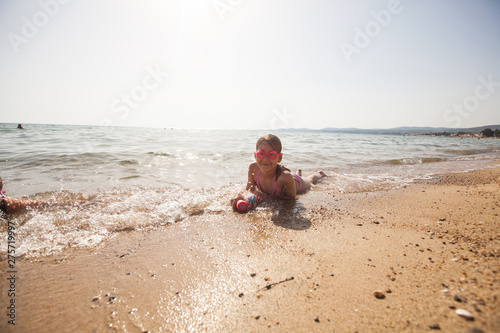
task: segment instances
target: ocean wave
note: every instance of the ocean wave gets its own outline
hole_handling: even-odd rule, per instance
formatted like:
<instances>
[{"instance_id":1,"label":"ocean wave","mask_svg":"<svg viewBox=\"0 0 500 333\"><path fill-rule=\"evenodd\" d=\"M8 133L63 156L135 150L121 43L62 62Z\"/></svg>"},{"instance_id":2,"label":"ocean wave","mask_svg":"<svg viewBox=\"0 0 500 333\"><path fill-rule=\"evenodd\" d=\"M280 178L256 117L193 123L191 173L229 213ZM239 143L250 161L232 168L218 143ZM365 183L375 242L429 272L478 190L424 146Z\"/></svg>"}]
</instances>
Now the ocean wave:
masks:
<instances>
[{"instance_id":1,"label":"ocean wave","mask_svg":"<svg viewBox=\"0 0 500 333\"><path fill-rule=\"evenodd\" d=\"M480 154L477 150L471 150L467 151L463 151L455 152L453 156L447 157L418 157L406 158L392 159L379 162L375 161L371 162L374 164L405 165L411 165L431 163L435 163L455 161L467 161L480 160L493 159L498 158L498 154L491 154L491 151L483 151L482 150Z\"/></svg>"},{"instance_id":2,"label":"ocean wave","mask_svg":"<svg viewBox=\"0 0 500 333\"><path fill-rule=\"evenodd\" d=\"M134 159L132 160L133 159L129 159L125 160L120 160L118 163L118 164L123 166L134 165L138 165L139 163L139 161Z\"/></svg>"},{"instance_id":3,"label":"ocean wave","mask_svg":"<svg viewBox=\"0 0 500 333\"><path fill-rule=\"evenodd\" d=\"M63 192L49 192L37 194L36 198L40 200L44 198L50 201L60 202L84 199L84 203L61 206L53 206L42 209L32 209L8 220L16 225L16 235L18 243L18 248L16 252L19 256L33 257L53 254L65 248L86 247L94 247L104 240L109 238L118 233L134 231L146 231L184 221L187 217L203 214L218 214L231 211L228 199L235 191L241 189L243 184L221 187L215 192L203 189L199 190L190 190L174 186L163 189L136 189L102 192L89 197L79 193ZM7 221L2 219L0 225L1 232L6 232ZM2 253L6 253L6 243L2 240Z\"/></svg>"},{"instance_id":4,"label":"ocean wave","mask_svg":"<svg viewBox=\"0 0 500 333\"><path fill-rule=\"evenodd\" d=\"M465 156L470 156L482 154L490 152L490 150L469 149L447 149L445 150L444 150L446 154Z\"/></svg>"},{"instance_id":5,"label":"ocean wave","mask_svg":"<svg viewBox=\"0 0 500 333\"><path fill-rule=\"evenodd\" d=\"M451 159L436 157L428 157L426 158L409 158L395 159L382 162L383 164L398 165L411 165L429 163L436 163L441 162L448 161Z\"/></svg>"},{"instance_id":6,"label":"ocean wave","mask_svg":"<svg viewBox=\"0 0 500 333\"><path fill-rule=\"evenodd\" d=\"M22 155L10 159L9 162L14 165L13 168L19 168L28 169L40 167L49 167L56 166L61 168L74 167L84 167L94 165L97 163L103 163L113 158L112 154L106 153L87 153L65 154L39 153L35 156L32 155L28 156Z\"/></svg>"},{"instance_id":7,"label":"ocean wave","mask_svg":"<svg viewBox=\"0 0 500 333\"><path fill-rule=\"evenodd\" d=\"M147 155L159 156L164 157L175 157L175 155L167 152L148 152Z\"/></svg>"}]
</instances>

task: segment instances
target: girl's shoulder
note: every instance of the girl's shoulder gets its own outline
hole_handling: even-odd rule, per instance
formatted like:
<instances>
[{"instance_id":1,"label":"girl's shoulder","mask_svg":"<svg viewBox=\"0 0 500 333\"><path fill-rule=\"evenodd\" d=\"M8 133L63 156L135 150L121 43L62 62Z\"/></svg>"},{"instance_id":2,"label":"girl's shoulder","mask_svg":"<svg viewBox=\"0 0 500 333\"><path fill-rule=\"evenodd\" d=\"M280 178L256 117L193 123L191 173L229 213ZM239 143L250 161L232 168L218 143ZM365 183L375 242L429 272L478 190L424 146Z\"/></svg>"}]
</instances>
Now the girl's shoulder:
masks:
<instances>
[{"instance_id":1,"label":"girl's shoulder","mask_svg":"<svg viewBox=\"0 0 500 333\"><path fill-rule=\"evenodd\" d=\"M256 162L254 162L249 165L249 170L252 171L256 171L258 170L258 166Z\"/></svg>"},{"instance_id":2,"label":"girl's shoulder","mask_svg":"<svg viewBox=\"0 0 500 333\"><path fill-rule=\"evenodd\" d=\"M287 170L283 170L281 174L278 179L278 182L280 182L280 181L284 183L291 181L293 181L293 177L291 172Z\"/></svg>"},{"instance_id":3,"label":"girl's shoulder","mask_svg":"<svg viewBox=\"0 0 500 333\"><path fill-rule=\"evenodd\" d=\"M258 172L259 168L256 162L249 164L249 166L248 173L254 177L256 177L256 176Z\"/></svg>"}]
</instances>

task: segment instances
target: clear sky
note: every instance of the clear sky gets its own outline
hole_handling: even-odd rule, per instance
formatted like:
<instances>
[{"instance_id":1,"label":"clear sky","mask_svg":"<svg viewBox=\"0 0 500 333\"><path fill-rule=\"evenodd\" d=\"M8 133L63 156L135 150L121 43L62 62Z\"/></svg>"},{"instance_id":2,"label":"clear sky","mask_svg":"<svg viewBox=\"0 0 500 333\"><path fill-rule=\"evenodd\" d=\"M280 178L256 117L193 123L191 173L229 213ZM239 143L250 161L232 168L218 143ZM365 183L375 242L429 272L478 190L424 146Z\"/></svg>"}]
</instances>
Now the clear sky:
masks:
<instances>
[{"instance_id":1,"label":"clear sky","mask_svg":"<svg viewBox=\"0 0 500 333\"><path fill-rule=\"evenodd\" d=\"M0 122L191 128L225 128L238 129L354 127L363 128L389 128L401 126L470 127L500 123L500 0L141 0L0 0Z\"/></svg>"}]
</instances>

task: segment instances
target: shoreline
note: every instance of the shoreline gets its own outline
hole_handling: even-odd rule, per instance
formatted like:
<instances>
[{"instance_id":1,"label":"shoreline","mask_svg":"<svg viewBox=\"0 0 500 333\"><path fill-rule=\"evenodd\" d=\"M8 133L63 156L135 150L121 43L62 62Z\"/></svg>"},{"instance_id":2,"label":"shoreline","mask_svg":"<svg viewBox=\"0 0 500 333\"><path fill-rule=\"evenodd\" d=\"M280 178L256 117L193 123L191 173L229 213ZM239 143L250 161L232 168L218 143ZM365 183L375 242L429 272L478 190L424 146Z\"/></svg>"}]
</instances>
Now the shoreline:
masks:
<instances>
[{"instance_id":1,"label":"shoreline","mask_svg":"<svg viewBox=\"0 0 500 333\"><path fill-rule=\"evenodd\" d=\"M487 137L479 136L479 134L475 133L466 133L462 135L451 133L449 135L437 134L427 133L423 133L425 134L407 134L407 136L414 136L435 137L451 138L460 139L466 139L487 140L499 140L500 138L500 137Z\"/></svg>"},{"instance_id":2,"label":"shoreline","mask_svg":"<svg viewBox=\"0 0 500 333\"><path fill-rule=\"evenodd\" d=\"M446 332L492 332L500 330L500 236L498 223L500 210L500 167L460 174L445 174L424 182L390 190L344 194L319 188L301 196L295 204L283 204L279 210L264 209L245 215L227 213L193 216L180 224L148 232L123 232L94 248L69 250L32 261L18 259L16 331L40 332L85 330L142 332L175 331L333 331L337 332L398 331L421 332L439 328ZM469 321L456 314L456 309L465 309L475 317ZM7 279L1 279L2 305L6 302ZM4 317L0 325L2 331L15 332Z\"/></svg>"}]
</instances>

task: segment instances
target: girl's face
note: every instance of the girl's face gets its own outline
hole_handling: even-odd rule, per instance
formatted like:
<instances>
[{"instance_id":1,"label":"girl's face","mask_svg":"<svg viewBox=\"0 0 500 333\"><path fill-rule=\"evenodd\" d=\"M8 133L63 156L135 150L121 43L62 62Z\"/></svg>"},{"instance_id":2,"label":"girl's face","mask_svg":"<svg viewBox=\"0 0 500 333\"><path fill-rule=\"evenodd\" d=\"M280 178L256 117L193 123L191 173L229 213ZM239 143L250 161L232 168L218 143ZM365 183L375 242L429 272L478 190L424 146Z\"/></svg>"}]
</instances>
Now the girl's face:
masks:
<instances>
[{"instance_id":1,"label":"girl's face","mask_svg":"<svg viewBox=\"0 0 500 333\"><path fill-rule=\"evenodd\" d=\"M276 172L276 168L278 163L282 161L282 157L281 153L276 159L270 159L267 155L270 151L274 151L275 150L269 143L265 142L263 142L257 147L257 151L261 150L265 152L267 154L262 158L255 157L258 166L263 172L268 173L272 173Z\"/></svg>"}]
</instances>

